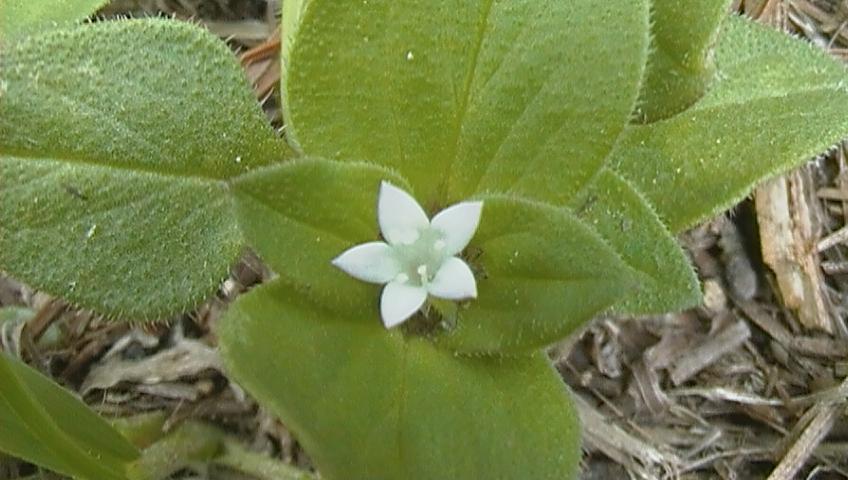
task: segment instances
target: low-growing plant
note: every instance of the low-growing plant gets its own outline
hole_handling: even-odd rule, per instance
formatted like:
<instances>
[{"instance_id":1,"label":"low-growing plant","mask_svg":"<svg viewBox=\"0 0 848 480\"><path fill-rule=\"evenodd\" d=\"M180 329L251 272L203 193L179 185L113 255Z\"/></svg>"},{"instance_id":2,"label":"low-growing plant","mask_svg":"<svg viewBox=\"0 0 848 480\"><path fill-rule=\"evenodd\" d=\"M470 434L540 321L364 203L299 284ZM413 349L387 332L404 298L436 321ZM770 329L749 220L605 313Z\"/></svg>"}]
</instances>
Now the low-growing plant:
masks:
<instances>
[{"instance_id":1,"label":"low-growing plant","mask_svg":"<svg viewBox=\"0 0 848 480\"><path fill-rule=\"evenodd\" d=\"M0 55L0 268L28 284L119 321L152 321L191 309L211 294L246 247L253 249L277 276L231 304L217 331L228 374L294 431L323 478L368 479L485 478L574 478L580 456L579 422L564 385L542 350L603 312L636 315L685 309L701 302L697 278L674 235L742 199L758 181L805 161L848 133L846 76L843 67L812 46L726 13L729 1L617 0L453 0L444 2L287 0L283 4L282 86L284 140L268 125L228 47L195 25L158 18L54 26L38 19L41 10L52 11L49 21L64 23L87 15L101 2L81 2L71 15L12 1L1 8ZM151 460L76 400L17 360L0 355L0 450L77 478L152 478Z\"/></svg>"}]
</instances>

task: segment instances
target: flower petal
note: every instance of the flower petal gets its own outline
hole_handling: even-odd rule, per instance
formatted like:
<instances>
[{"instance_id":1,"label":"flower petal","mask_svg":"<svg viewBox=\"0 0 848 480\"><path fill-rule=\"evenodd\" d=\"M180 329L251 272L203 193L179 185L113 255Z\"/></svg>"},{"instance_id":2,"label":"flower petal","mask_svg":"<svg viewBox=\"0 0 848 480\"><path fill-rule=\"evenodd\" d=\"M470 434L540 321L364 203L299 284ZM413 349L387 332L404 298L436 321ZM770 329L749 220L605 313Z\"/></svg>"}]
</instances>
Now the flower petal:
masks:
<instances>
[{"instance_id":1,"label":"flower petal","mask_svg":"<svg viewBox=\"0 0 848 480\"><path fill-rule=\"evenodd\" d=\"M462 260L456 257L451 257L444 261L442 265L432 280L427 286L427 290L434 296L445 299L454 300L459 300L477 297L477 292L476 281L470 267Z\"/></svg>"},{"instance_id":2,"label":"flower petal","mask_svg":"<svg viewBox=\"0 0 848 480\"><path fill-rule=\"evenodd\" d=\"M427 297L427 291L424 287L411 285L407 283L392 282L387 284L382 293L381 300L381 317L386 328L391 328L401 323L406 320L419 310L424 303Z\"/></svg>"},{"instance_id":3,"label":"flower petal","mask_svg":"<svg viewBox=\"0 0 848 480\"><path fill-rule=\"evenodd\" d=\"M417 240L421 229L428 227L429 223L426 213L413 197L405 191L383 180L381 187L378 202L378 220L383 237L392 245L401 244L410 244Z\"/></svg>"},{"instance_id":4,"label":"flower petal","mask_svg":"<svg viewBox=\"0 0 848 480\"><path fill-rule=\"evenodd\" d=\"M456 255L466 247L474 235L479 224L483 205L482 201L458 203L441 211L432 219L431 226L444 234L443 242L445 242L444 250L445 255L450 256Z\"/></svg>"},{"instance_id":5,"label":"flower petal","mask_svg":"<svg viewBox=\"0 0 848 480\"><path fill-rule=\"evenodd\" d=\"M341 254L333 260L332 264L355 278L372 283L386 283L394 279L401 271L400 265L393 253L393 249L384 242L369 242L352 247Z\"/></svg>"}]
</instances>

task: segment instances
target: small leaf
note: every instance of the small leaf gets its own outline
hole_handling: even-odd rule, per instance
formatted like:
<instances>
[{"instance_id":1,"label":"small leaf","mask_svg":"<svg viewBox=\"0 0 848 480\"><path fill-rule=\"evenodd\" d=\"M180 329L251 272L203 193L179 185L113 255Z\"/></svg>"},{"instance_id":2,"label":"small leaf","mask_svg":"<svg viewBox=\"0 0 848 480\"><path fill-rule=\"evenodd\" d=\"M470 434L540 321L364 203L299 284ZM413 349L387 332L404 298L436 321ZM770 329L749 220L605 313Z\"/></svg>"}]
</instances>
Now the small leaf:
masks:
<instances>
[{"instance_id":1,"label":"small leaf","mask_svg":"<svg viewBox=\"0 0 848 480\"><path fill-rule=\"evenodd\" d=\"M93 14L109 0L2 0L0 4L0 45L5 41L15 36L35 33L39 30L58 27L70 23L80 21Z\"/></svg>"},{"instance_id":2,"label":"small leaf","mask_svg":"<svg viewBox=\"0 0 848 480\"><path fill-rule=\"evenodd\" d=\"M485 198L480 226L465 253L477 279L478 297L460 310L456 329L440 338L445 347L464 352L526 352L553 342L617 301L633 286L633 273L604 241L566 209L507 198L490 196ZM314 298L343 311L365 300L373 306L369 322L379 326L378 303L381 287L355 280L330 263L335 257L355 245L377 240L379 236L376 214L377 191L382 180L405 187L406 182L385 168L363 164L312 159L295 161L255 171L234 182L240 221L248 242L276 272L311 292Z\"/></svg>"},{"instance_id":3,"label":"small leaf","mask_svg":"<svg viewBox=\"0 0 848 480\"><path fill-rule=\"evenodd\" d=\"M331 479L553 479L574 478L581 454L578 420L561 381L541 352L527 357L504 359L494 357L464 358L436 348L424 339L405 337L399 330L386 331L374 320L367 300L344 311L330 310L307 294L278 281L243 296L228 310L219 333L223 357L232 376L292 430L316 464L322 478Z\"/></svg>"},{"instance_id":4,"label":"small leaf","mask_svg":"<svg viewBox=\"0 0 848 480\"><path fill-rule=\"evenodd\" d=\"M0 352L0 450L55 471L78 478L92 480L125 480L127 464L139 457L139 452L106 422L75 397L23 363Z\"/></svg>"},{"instance_id":5,"label":"small leaf","mask_svg":"<svg viewBox=\"0 0 848 480\"><path fill-rule=\"evenodd\" d=\"M721 20L726 17L730 0L702 0L682 2L678 0L652 0L651 17L652 32L651 49L636 115L639 121L647 123L670 117L695 103L705 93L716 72L711 52L716 39Z\"/></svg>"},{"instance_id":6,"label":"small leaf","mask_svg":"<svg viewBox=\"0 0 848 480\"><path fill-rule=\"evenodd\" d=\"M576 214L604 237L629 266L637 272L638 286L614 306L616 313L634 315L659 314L691 307L701 302L701 294L697 277L679 243L668 231L651 207L637 191L616 173L605 169L594 181L575 205Z\"/></svg>"},{"instance_id":7,"label":"small leaf","mask_svg":"<svg viewBox=\"0 0 848 480\"><path fill-rule=\"evenodd\" d=\"M313 0L307 3L286 56L283 92L288 136L305 154L334 159L371 162L393 168L408 179L422 203L452 204L478 193L514 193L555 203L565 201L600 168L613 142L632 113L648 49L648 2L644 0L521 0L342 2L334 0ZM617 41L608 41L612 31Z\"/></svg>"},{"instance_id":8,"label":"small leaf","mask_svg":"<svg viewBox=\"0 0 848 480\"><path fill-rule=\"evenodd\" d=\"M477 276L478 298L460 307L455 329L438 338L440 344L456 351L472 353L506 352L511 353L528 352L550 344L572 332L596 315L622 299L635 285L634 274L598 234L588 228L567 209L502 197L482 197L484 208L481 224L467 251Z\"/></svg>"},{"instance_id":9,"label":"small leaf","mask_svg":"<svg viewBox=\"0 0 848 480\"><path fill-rule=\"evenodd\" d=\"M371 240L377 240L380 234L376 215L378 190L383 179L406 189L407 183L388 169L368 164L348 162L343 163L318 159L301 159L257 170L236 180L234 186L239 221L248 244L258 252L264 262L280 275L305 286L321 301L345 307L364 298L373 298L375 307L372 320L379 325L377 305L379 287L356 280L331 263L334 258L355 245Z\"/></svg>"},{"instance_id":10,"label":"small leaf","mask_svg":"<svg viewBox=\"0 0 848 480\"><path fill-rule=\"evenodd\" d=\"M627 129L611 155L613 167L635 185L656 208L658 214L673 232L678 232L730 206L747 194L755 183L797 165L830 146L848 133L848 93L845 67L810 44L739 17L729 17L723 27L716 53L718 78L707 94L688 110L670 119L643 126L632 126Z\"/></svg>"},{"instance_id":11,"label":"small leaf","mask_svg":"<svg viewBox=\"0 0 848 480\"><path fill-rule=\"evenodd\" d=\"M226 45L191 24L160 20L138 20L92 24L26 38L0 52L0 242L0 267L20 280L99 312L136 320L162 317L191 307L213 292L241 249L241 235L235 222L225 180L279 159L285 152L251 95L242 72Z\"/></svg>"}]
</instances>

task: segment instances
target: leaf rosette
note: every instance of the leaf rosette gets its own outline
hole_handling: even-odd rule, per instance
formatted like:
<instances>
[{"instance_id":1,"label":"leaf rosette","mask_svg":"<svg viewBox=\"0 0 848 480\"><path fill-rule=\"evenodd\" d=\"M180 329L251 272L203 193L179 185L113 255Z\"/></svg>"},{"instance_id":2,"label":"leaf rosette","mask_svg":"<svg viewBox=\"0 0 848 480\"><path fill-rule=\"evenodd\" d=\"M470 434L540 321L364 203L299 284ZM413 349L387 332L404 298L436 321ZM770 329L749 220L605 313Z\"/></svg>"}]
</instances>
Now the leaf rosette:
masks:
<instances>
[{"instance_id":1,"label":"leaf rosette","mask_svg":"<svg viewBox=\"0 0 848 480\"><path fill-rule=\"evenodd\" d=\"M25 37L26 27L0 41L0 268L31 284L112 316L140 319L186 310L210 294L244 245L252 246L279 277L232 304L220 328L221 347L231 374L292 428L326 478L566 478L575 471L579 454L576 417L557 375L539 349L567 335L601 312L644 314L685 308L701 300L695 275L673 234L743 197L764 174L781 172L848 133L844 69L813 48L735 17L724 20L716 37L722 2L701 2L689 12L698 34L680 37L668 25L680 7L665 1L450 0L445 2L304 0L284 2L283 99L287 139L301 158L279 163L288 151L265 123L227 49L196 27L159 20L104 22ZM440 212L455 205L484 205L473 217L479 225L445 256L428 256L415 244L403 261L373 277L340 260L359 245L396 245L378 216L377 193L387 183L407 192L421 208L417 223L430 235ZM381 283L408 282L419 274L414 306L380 320ZM461 278L435 278L448 262ZM65 426L51 426L51 411L44 411L43 434ZM170 72L179 70L181 82L171 84ZM445 237L427 238L433 248Z\"/></svg>"}]
</instances>

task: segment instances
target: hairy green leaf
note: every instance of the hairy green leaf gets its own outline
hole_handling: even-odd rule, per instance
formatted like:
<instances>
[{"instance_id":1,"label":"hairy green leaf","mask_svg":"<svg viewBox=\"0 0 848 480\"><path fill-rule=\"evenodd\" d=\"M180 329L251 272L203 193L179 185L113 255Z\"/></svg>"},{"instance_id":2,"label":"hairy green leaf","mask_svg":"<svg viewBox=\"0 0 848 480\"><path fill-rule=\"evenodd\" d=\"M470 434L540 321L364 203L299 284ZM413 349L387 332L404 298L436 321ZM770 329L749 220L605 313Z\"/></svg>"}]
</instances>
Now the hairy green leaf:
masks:
<instances>
[{"instance_id":1,"label":"hairy green leaf","mask_svg":"<svg viewBox=\"0 0 848 480\"><path fill-rule=\"evenodd\" d=\"M700 288L697 277L679 243L668 231L646 200L627 182L616 173L605 168L575 203L576 214L601 234L622 257L625 262L637 272L638 286L615 305L616 313L635 315L656 314L680 310L699 304L701 300Z\"/></svg>"},{"instance_id":2,"label":"hairy green leaf","mask_svg":"<svg viewBox=\"0 0 848 480\"><path fill-rule=\"evenodd\" d=\"M233 185L240 224L248 244L256 250L264 262L280 275L304 285L323 301L344 308L364 298L378 298L379 287L356 280L330 264L333 259L347 249L364 241L377 240L380 234L376 216L377 195L382 179L406 188L407 184L403 179L384 167L361 163L339 162L317 159L301 159L257 170L236 180ZM374 309L372 320L379 323L377 310Z\"/></svg>"},{"instance_id":3,"label":"hairy green leaf","mask_svg":"<svg viewBox=\"0 0 848 480\"><path fill-rule=\"evenodd\" d=\"M437 339L441 344L457 351L471 353L487 353L496 352L517 353L531 351L547 345L571 333L599 313L622 299L635 285L634 274L598 234L588 228L568 210L505 197L483 196L484 208L480 226L468 249L472 267L477 269L478 298L460 306L455 329Z\"/></svg>"},{"instance_id":4,"label":"hairy green leaf","mask_svg":"<svg viewBox=\"0 0 848 480\"><path fill-rule=\"evenodd\" d=\"M614 168L633 183L648 199L672 231L680 231L730 206L747 194L756 182L790 168L819 153L848 133L848 93L845 68L809 43L795 39L741 17L729 17L723 26L716 52L718 78L704 97L689 109L674 117L648 125L629 127L611 155Z\"/></svg>"},{"instance_id":5,"label":"hairy green leaf","mask_svg":"<svg viewBox=\"0 0 848 480\"><path fill-rule=\"evenodd\" d=\"M82 20L93 14L109 0L2 0L0 4L0 46L5 41L15 36L34 33L42 29L53 28L66 24Z\"/></svg>"},{"instance_id":6,"label":"hairy green leaf","mask_svg":"<svg viewBox=\"0 0 848 480\"><path fill-rule=\"evenodd\" d=\"M22 281L100 312L132 319L158 318L192 307L215 289L242 248L225 181L258 166L278 160L284 151L250 93L241 70L226 47L211 35L190 24L161 20L103 22L25 38L0 52L0 268Z\"/></svg>"},{"instance_id":7,"label":"hairy green leaf","mask_svg":"<svg viewBox=\"0 0 848 480\"><path fill-rule=\"evenodd\" d=\"M323 302L313 300L311 294L276 280L240 298L227 313L219 333L223 356L232 376L288 425L313 459L322 477L328 479L553 479L574 478L580 453L578 420L561 381L541 352L522 358L458 357L416 337L406 337L399 330L385 331L376 320L372 322L371 302L365 301L344 311L327 309Z\"/></svg>"},{"instance_id":8,"label":"hairy green leaf","mask_svg":"<svg viewBox=\"0 0 848 480\"><path fill-rule=\"evenodd\" d=\"M338 159L371 162L394 168L408 179L423 203L454 203L478 193L513 193L557 203L566 200L598 170L633 109L648 50L648 8L646 0L613 0L602 2L587 0L453 0L446 2L395 1L387 2L341 2L333 0L312 0L305 5L292 46L287 51L283 92L288 135L306 154ZM617 41L608 41L612 31Z\"/></svg>"},{"instance_id":9,"label":"hairy green leaf","mask_svg":"<svg viewBox=\"0 0 848 480\"><path fill-rule=\"evenodd\" d=\"M637 120L646 123L669 117L692 105L704 94L715 73L713 58L711 54L721 21L727 14L730 0L698 0L694 1L666 0L652 0L651 11L651 51L636 113Z\"/></svg>"},{"instance_id":10,"label":"hairy green leaf","mask_svg":"<svg viewBox=\"0 0 848 480\"><path fill-rule=\"evenodd\" d=\"M0 352L0 450L55 471L77 478L92 480L125 480L127 464L139 456L138 451L107 423L76 398L44 376L19 361Z\"/></svg>"},{"instance_id":11,"label":"hairy green leaf","mask_svg":"<svg viewBox=\"0 0 848 480\"><path fill-rule=\"evenodd\" d=\"M468 352L525 352L553 342L617 301L634 285L633 273L603 240L566 209L502 197L485 196L481 225L466 251L466 258L477 276L478 298L460 306L455 329L439 338L443 345L454 350ZM375 205L381 179L405 186L405 181L383 167L357 163L320 160L300 160L257 170L234 182L240 220L248 242L273 269L312 292L312 296L343 311L366 298L373 306L369 321L379 325L377 303L382 287L357 281L332 265L331 260L352 246L380 238Z\"/></svg>"}]
</instances>

